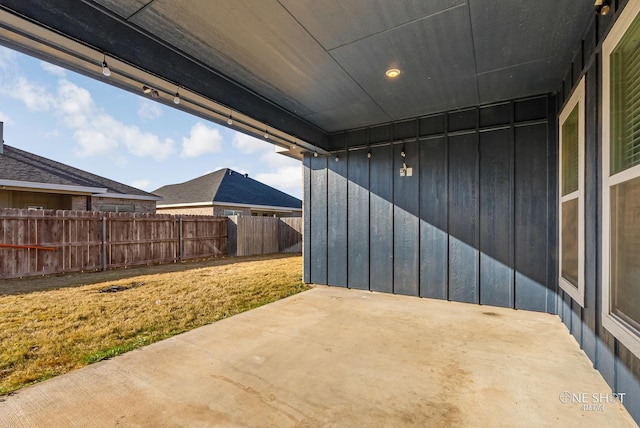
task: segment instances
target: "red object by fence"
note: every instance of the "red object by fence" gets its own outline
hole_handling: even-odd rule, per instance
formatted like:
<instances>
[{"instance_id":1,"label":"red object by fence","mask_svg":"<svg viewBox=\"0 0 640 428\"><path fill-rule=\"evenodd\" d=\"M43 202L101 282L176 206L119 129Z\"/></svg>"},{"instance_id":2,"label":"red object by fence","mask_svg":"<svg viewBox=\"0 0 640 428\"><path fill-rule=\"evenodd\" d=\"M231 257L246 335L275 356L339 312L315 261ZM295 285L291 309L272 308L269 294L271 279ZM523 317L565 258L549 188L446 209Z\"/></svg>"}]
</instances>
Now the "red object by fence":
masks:
<instances>
[{"instance_id":1,"label":"red object by fence","mask_svg":"<svg viewBox=\"0 0 640 428\"><path fill-rule=\"evenodd\" d=\"M57 249L54 247L48 247L33 245L20 245L4 244L0 244L0 248L21 249L34 249L39 250L54 251Z\"/></svg>"}]
</instances>

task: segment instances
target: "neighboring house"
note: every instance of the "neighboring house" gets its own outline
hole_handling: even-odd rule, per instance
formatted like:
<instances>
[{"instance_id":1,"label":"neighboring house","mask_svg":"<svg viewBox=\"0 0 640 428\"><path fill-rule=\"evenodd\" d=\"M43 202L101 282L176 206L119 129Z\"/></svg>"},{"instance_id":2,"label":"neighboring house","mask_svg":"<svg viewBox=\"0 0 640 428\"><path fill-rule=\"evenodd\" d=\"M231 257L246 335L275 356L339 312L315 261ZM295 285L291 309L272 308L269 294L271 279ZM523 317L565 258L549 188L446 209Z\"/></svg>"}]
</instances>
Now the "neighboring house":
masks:
<instances>
[{"instance_id":1,"label":"neighboring house","mask_svg":"<svg viewBox=\"0 0 640 428\"><path fill-rule=\"evenodd\" d=\"M63 210L107 211L156 213L156 201L161 200L158 196L69 166L0 143L0 208L58 209Z\"/></svg>"},{"instance_id":2,"label":"neighboring house","mask_svg":"<svg viewBox=\"0 0 640 428\"><path fill-rule=\"evenodd\" d=\"M182 183L164 186L152 192L163 198L162 205L157 205L158 213L174 214L269 216L285 217L302 216L302 201L294 197L230 169L225 168Z\"/></svg>"}]
</instances>

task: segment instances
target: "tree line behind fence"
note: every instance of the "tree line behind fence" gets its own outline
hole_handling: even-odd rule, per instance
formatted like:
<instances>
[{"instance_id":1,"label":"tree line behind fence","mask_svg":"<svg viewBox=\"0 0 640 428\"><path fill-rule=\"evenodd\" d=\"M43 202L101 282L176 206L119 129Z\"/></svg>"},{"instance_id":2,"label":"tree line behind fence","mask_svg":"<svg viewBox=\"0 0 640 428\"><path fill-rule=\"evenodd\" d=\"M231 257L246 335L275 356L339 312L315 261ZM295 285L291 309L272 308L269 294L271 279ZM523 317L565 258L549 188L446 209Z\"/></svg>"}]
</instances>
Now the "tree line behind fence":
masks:
<instances>
[{"instance_id":1,"label":"tree line behind fence","mask_svg":"<svg viewBox=\"0 0 640 428\"><path fill-rule=\"evenodd\" d=\"M100 212L14 209L0 209L0 278L9 278L70 272L101 270L120 267L177 262L190 259L224 255L235 256L265 254L280 252L297 253L302 252L302 218L239 217L231 221L226 217L196 216L182 216L159 214L106 213Z\"/></svg>"}]
</instances>

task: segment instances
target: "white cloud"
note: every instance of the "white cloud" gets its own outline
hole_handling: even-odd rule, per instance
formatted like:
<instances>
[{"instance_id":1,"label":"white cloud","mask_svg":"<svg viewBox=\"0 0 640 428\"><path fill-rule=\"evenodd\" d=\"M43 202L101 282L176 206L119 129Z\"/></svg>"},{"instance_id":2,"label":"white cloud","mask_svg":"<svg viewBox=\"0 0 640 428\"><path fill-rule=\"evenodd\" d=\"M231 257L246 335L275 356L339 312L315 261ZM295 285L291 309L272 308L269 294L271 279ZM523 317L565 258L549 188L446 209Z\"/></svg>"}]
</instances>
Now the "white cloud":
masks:
<instances>
[{"instance_id":1,"label":"white cloud","mask_svg":"<svg viewBox=\"0 0 640 428\"><path fill-rule=\"evenodd\" d=\"M157 103L144 99L140 104L138 111L138 116L144 119L150 119L148 120L159 118L162 114L162 109Z\"/></svg>"},{"instance_id":2,"label":"white cloud","mask_svg":"<svg viewBox=\"0 0 640 428\"><path fill-rule=\"evenodd\" d=\"M91 117L97 113L95 106L90 93L85 89L78 86L73 83L66 80L60 80L58 84L57 108L57 112L62 115L63 120L66 125L71 128L83 128L89 125L91 121Z\"/></svg>"},{"instance_id":3,"label":"white cloud","mask_svg":"<svg viewBox=\"0 0 640 428\"><path fill-rule=\"evenodd\" d=\"M0 69L6 70L10 67L15 65L17 57L16 52L7 48L0 46Z\"/></svg>"},{"instance_id":4,"label":"white cloud","mask_svg":"<svg viewBox=\"0 0 640 428\"><path fill-rule=\"evenodd\" d=\"M265 173L258 173L255 178L260 181L268 185L289 193L294 190L300 191L302 180L302 169L299 161L298 165L292 166L280 167L273 172Z\"/></svg>"},{"instance_id":5,"label":"white cloud","mask_svg":"<svg viewBox=\"0 0 640 428\"><path fill-rule=\"evenodd\" d=\"M116 159L119 164L127 163L121 156L115 154L122 144L130 154L140 157L150 157L160 161L169 157L174 151L174 142L170 139L161 140L157 135L140 130L137 126L125 124L117 120L96 106L89 91L69 81L63 79L58 82L57 110L66 126L74 130L73 136L78 145L75 154L81 157L98 156L108 156Z\"/></svg>"},{"instance_id":6,"label":"white cloud","mask_svg":"<svg viewBox=\"0 0 640 428\"><path fill-rule=\"evenodd\" d=\"M116 135L120 135L130 153L139 157L151 157L157 160L163 160L168 158L174 151L174 140L167 138L161 141L159 137L154 134L148 132L144 132L134 126L122 126L116 130Z\"/></svg>"},{"instance_id":7,"label":"white cloud","mask_svg":"<svg viewBox=\"0 0 640 428\"><path fill-rule=\"evenodd\" d=\"M41 61L40 64L42 69L48 73L59 77L64 78L66 74L66 70L56 65L51 64L43 61Z\"/></svg>"},{"instance_id":8,"label":"white cloud","mask_svg":"<svg viewBox=\"0 0 640 428\"><path fill-rule=\"evenodd\" d=\"M148 190L150 189L151 181L148 179L138 179L140 180L136 180L132 181L131 186L135 187L136 188L144 190Z\"/></svg>"},{"instance_id":9,"label":"white cloud","mask_svg":"<svg viewBox=\"0 0 640 428\"><path fill-rule=\"evenodd\" d=\"M237 149L245 153L250 154L254 153L274 151L273 144L263 141L251 136L235 131L232 142L232 146Z\"/></svg>"},{"instance_id":10,"label":"white cloud","mask_svg":"<svg viewBox=\"0 0 640 428\"><path fill-rule=\"evenodd\" d=\"M6 124L11 124L12 122L12 121L9 116L0 111L0 122L4 122Z\"/></svg>"},{"instance_id":11,"label":"white cloud","mask_svg":"<svg viewBox=\"0 0 640 428\"><path fill-rule=\"evenodd\" d=\"M56 100L44 87L32 84L25 77L19 76L13 84L8 87L5 87L3 91L11 97L24 103L29 110L34 111L49 111L55 106Z\"/></svg>"},{"instance_id":12,"label":"white cloud","mask_svg":"<svg viewBox=\"0 0 640 428\"><path fill-rule=\"evenodd\" d=\"M117 141L111 138L103 132L94 128L88 127L84 127L76 130L73 135L79 146L75 149L75 154L80 157L104 156L108 156L113 153L118 149L119 145Z\"/></svg>"},{"instance_id":13,"label":"white cloud","mask_svg":"<svg viewBox=\"0 0 640 428\"><path fill-rule=\"evenodd\" d=\"M182 148L181 157L197 157L207 153L215 153L222 150L222 146L223 138L219 131L220 130L210 128L200 122L198 122L192 127L189 138L184 137L182 140Z\"/></svg>"},{"instance_id":14,"label":"white cloud","mask_svg":"<svg viewBox=\"0 0 640 428\"><path fill-rule=\"evenodd\" d=\"M65 118L70 127L76 127L74 137L81 147L77 154L83 157L103 155L108 155L115 152L119 148L121 143L125 146L130 154L140 157L150 157L160 161L169 157L174 151L174 142L170 138L161 141L159 137L151 133L142 131L136 126L122 124L109 115L102 113L96 113L89 116L76 115Z\"/></svg>"},{"instance_id":15,"label":"white cloud","mask_svg":"<svg viewBox=\"0 0 640 428\"><path fill-rule=\"evenodd\" d=\"M52 129L54 130L46 131L42 131L40 132L43 137L46 138L55 138L60 136L61 134L60 130L58 129Z\"/></svg>"},{"instance_id":16,"label":"white cloud","mask_svg":"<svg viewBox=\"0 0 640 428\"><path fill-rule=\"evenodd\" d=\"M65 79L58 80L55 93L48 91L46 87L31 83L23 76L19 76L11 82L3 86L0 91L5 94L22 102L30 111L53 111L60 119L62 124L71 131L77 145L73 151L78 157L106 156L120 165L126 164L126 157L118 149L125 148L129 154L139 157L148 157L158 160L164 160L175 152L174 141L168 138L163 140L155 134L143 131L135 125L129 125L119 121L96 105L89 91ZM0 50L0 61L2 58L2 50ZM49 65L41 64L46 69Z\"/></svg>"},{"instance_id":17,"label":"white cloud","mask_svg":"<svg viewBox=\"0 0 640 428\"><path fill-rule=\"evenodd\" d=\"M301 162L276 152L273 144L238 132L236 132L233 138L232 146L244 153L256 156L259 160L262 167L262 172L258 172L253 178L266 184L289 193L299 193L302 185L302 175Z\"/></svg>"}]
</instances>

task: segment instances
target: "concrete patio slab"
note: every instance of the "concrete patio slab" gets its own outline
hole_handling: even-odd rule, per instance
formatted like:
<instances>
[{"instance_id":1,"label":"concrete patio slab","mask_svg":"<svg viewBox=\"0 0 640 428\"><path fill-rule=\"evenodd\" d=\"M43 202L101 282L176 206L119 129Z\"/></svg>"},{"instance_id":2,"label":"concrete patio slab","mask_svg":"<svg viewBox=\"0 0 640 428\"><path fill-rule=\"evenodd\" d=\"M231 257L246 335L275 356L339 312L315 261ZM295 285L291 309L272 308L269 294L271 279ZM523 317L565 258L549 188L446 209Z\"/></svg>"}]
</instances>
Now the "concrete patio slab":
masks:
<instances>
[{"instance_id":1,"label":"concrete patio slab","mask_svg":"<svg viewBox=\"0 0 640 428\"><path fill-rule=\"evenodd\" d=\"M570 427L637 426L621 404L611 396L612 392L556 316L546 314L336 288L319 287L294 296L21 390L16 395L0 398L0 427L125 426L278 426L377 426Z\"/></svg>"}]
</instances>

